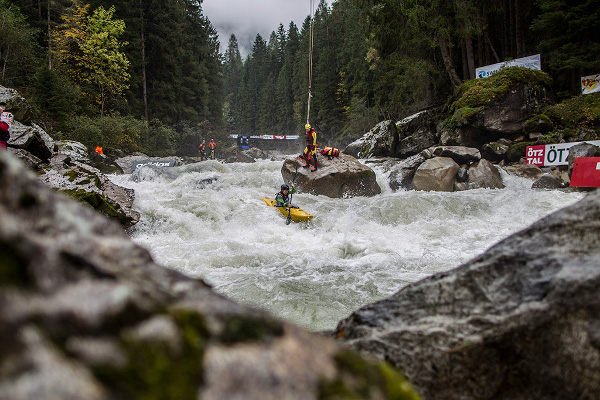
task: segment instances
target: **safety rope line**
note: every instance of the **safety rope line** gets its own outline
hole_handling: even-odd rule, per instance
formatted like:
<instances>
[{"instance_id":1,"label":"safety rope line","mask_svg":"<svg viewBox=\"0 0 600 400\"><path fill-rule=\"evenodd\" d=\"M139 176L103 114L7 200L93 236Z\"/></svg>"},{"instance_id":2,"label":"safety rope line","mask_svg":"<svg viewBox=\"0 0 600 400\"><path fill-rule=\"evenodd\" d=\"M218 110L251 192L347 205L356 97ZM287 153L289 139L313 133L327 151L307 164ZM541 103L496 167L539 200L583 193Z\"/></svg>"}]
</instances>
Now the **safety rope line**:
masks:
<instances>
[{"instance_id":1,"label":"safety rope line","mask_svg":"<svg viewBox=\"0 0 600 400\"><path fill-rule=\"evenodd\" d=\"M310 108L312 93L311 95L312 78L313 56L313 47L314 43L313 34L314 10L314 6L315 0L310 0L310 16L309 39L309 49L308 64L309 62L308 69L308 103L306 124L309 124L310 118Z\"/></svg>"}]
</instances>

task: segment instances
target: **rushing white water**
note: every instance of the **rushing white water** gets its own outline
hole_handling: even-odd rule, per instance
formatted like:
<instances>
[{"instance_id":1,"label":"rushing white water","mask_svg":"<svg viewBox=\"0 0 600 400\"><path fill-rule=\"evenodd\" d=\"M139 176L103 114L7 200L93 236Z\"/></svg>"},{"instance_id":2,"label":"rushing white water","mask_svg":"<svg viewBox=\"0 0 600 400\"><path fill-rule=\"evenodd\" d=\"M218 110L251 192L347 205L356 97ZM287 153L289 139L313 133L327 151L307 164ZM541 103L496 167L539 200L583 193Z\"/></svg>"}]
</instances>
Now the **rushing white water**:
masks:
<instances>
[{"instance_id":1,"label":"rushing white water","mask_svg":"<svg viewBox=\"0 0 600 400\"><path fill-rule=\"evenodd\" d=\"M226 164L210 161L179 167L158 169L145 166L132 175L110 176L115 183L135 189L136 197L134 208L143 215L132 236L135 241L149 250L157 262L190 276L205 279L218 292L241 303L259 307L314 331L333 329L339 320L364 305L389 296L404 286L435 273L454 268L482 253L493 244L553 211L577 201L583 195L555 190L531 190L532 181L504 174L505 189L497 190L483 189L449 193L390 190L383 172L374 167L383 194L373 197L338 199L299 193L293 195L293 202L315 216L312 222L286 225L283 216L260 199L264 196L274 197L283 182L281 172L282 161L262 161L250 164L242 163Z\"/></svg>"}]
</instances>

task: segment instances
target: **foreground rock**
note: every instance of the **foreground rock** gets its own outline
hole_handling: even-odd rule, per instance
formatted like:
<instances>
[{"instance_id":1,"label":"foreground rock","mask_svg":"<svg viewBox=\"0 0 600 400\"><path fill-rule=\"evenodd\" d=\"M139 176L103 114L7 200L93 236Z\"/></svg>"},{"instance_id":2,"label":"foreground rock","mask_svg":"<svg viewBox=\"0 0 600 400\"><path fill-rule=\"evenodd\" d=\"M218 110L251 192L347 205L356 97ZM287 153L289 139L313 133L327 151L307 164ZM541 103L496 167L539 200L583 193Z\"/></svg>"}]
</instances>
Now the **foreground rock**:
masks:
<instances>
[{"instance_id":1,"label":"foreground rock","mask_svg":"<svg viewBox=\"0 0 600 400\"><path fill-rule=\"evenodd\" d=\"M131 241L120 226L40 183L31 171L7 152L0 152L0 325L0 399L21 400L37 399L86 400L131 399L332 399L336 398L413 399L419 398L400 373L389 365L364 359L353 352L340 348L335 342L276 319L259 310L239 305L216 294L205 284L155 264L149 253Z\"/></svg>"},{"instance_id":2,"label":"foreground rock","mask_svg":"<svg viewBox=\"0 0 600 400\"><path fill-rule=\"evenodd\" d=\"M403 369L425 399L492 399L496 400L579 399L597 399L600 392L600 297L597 292L600 282L600 194L594 192L578 203L555 213L499 243L482 255L455 270L438 274L408 286L389 298L364 307L339 323L336 334L347 345L366 354L390 361L396 366Z\"/></svg>"},{"instance_id":3,"label":"foreground rock","mask_svg":"<svg viewBox=\"0 0 600 400\"><path fill-rule=\"evenodd\" d=\"M304 161L296 157L290 157L286 158L281 170L284 181L289 183L294 182L300 191L318 195L324 195L333 198L338 198L360 196L373 196L381 193L381 189L377 183L375 172L351 156L343 154L331 160L324 156L318 155L319 169L313 173L310 168L303 168Z\"/></svg>"}]
</instances>

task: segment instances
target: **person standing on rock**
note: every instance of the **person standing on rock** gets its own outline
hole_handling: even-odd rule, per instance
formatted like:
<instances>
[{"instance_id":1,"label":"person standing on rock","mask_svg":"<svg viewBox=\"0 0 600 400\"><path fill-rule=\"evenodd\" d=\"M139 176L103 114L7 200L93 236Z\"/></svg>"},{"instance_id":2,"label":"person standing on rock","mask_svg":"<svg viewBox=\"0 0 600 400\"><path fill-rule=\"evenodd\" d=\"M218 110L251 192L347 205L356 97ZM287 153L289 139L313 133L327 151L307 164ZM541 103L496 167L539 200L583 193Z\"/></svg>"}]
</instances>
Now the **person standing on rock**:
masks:
<instances>
[{"instance_id":1,"label":"person standing on rock","mask_svg":"<svg viewBox=\"0 0 600 400\"><path fill-rule=\"evenodd\" d=\"M205 140L203 140L201 144L200 142L199 148L200 156L201 161L204 161L206 157L205 150Z\"/></svg>"},{"instance_id":2,"label":"person standing on rock","mask_svg":"<svg viewBox=\"0 0 600 400\"><path fill-rule=\"evenodd\" d=\"M214 160L215 158L215 150L217 145L216 144L214 141L214 139L211 139L209 144L208 145L208 146L210 150L210 159Z\"/></svg>"},{"instance_id":3,"label":"person standing on rock","mask_svg":"<svg viewBox=\"0 0 600 400\"><path fill-rule=\"evenodd\" d=\"M9 112L4 111L4 109L0 106L0 149L7 150L7 143L10 138L10 134L9 132L13 119L13 115Z\"/></svg>"},{"instance_id":4,"label":"person standing on rock","mask_svg":"<svg viewBox=\"0 0 600 400\"><path fill-rule=\"evenodd\" d=\"M306 143L307 143L301 158L305 160L304 168L308 168L310 164L311 157L314 158L314 165L310 171L317 171L318 167L318 163L316 151L317 147L317 135L315 131L308 122L305 126Z\"/></svg>"}]
</instances>

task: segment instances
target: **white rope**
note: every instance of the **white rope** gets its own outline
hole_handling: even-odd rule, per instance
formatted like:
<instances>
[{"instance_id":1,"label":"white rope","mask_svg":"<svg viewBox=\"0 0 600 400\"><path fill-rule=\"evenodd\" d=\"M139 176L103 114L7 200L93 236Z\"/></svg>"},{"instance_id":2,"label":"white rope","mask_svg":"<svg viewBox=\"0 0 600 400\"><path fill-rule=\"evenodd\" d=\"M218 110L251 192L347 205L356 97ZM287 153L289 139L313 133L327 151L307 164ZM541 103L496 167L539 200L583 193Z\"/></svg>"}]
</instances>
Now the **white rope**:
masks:
<instances>
[{"instance_id":1,"label":"white rope","mask_svg":"<svg viewBox=\"0 0 600 400\"><path fill-rule=\"evenodd\" d=\"M311 95L312 77L313 51L313 46L314 42L313 35L314 10L315 0L310 0L310 18L309 39L308 74L308 103L306 124L309 124L310 118L310 106L312 94Z\"/></svg>"}]
</instances>

